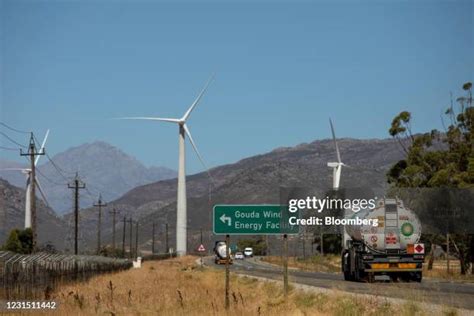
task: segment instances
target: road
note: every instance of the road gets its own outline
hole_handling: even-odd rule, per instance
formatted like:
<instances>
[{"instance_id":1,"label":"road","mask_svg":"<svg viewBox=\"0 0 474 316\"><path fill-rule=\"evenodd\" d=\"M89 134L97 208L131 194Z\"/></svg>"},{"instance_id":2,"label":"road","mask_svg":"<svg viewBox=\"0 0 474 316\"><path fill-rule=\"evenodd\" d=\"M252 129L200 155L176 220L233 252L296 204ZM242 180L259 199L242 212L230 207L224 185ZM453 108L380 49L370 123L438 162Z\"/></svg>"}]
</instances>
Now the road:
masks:
<instances>
[{"instance_id":1,"label":"road","mask_svg":"<svg viewBox=\"0 0 474 316\"><path fill-rule=\"evenodd\" d=\"M295 283L323 288L355 293L373 295L392 298L407 299L414 300L421 302L432 303L472 310L474 315L474 284L431 279L425 279L420 283L413 282L407 283L402 282L398 283L382 281L377 281L373 283L349 282L343 280L342 274L338 274L318 272L313 272L290 269L289 274L290 283ZM231 271L240 274L277 280L282 280L282 269L277 266L262 262L257 258L248 258L244 260L235 260L233 265L231 265ZM220 269L224 269L225 265L215 265L212 257L206 257L204 260L205 265Z\"/></svg>"}]
</instances>

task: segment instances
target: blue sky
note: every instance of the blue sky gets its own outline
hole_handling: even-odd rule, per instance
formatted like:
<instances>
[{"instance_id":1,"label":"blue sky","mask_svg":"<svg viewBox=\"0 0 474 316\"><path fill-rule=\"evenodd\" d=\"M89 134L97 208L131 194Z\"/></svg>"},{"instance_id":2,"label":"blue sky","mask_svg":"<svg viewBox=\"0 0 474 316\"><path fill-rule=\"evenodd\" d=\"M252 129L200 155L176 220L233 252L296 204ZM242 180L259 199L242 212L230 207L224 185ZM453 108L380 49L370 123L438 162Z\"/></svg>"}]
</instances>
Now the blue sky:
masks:
<instances>
[{"instance_id":1,"label":"blue sky","mask_svg":"<svg viewBox=\"0 0 474 316\"><path fill-rule=\"evenodd\" d=\"M177 168L177 127L169 124L108 120L113 117L150 115L169 117L182 116L210 75L215 72L217 77L189 120L191 132L203 156L211 166L234 162L244 157L266 152L280 146L288 146L330 137L328 118L333 117L338 137L385 138L393 115L408 108L414 115L413 125L416 132L440 128L440 114L449 102L449 92L460 95L462 83L473 80L473 1L391 1L233 2L172 2L144 1L0 1L1 39L0 89L1 121L21 129L32 130L42 136L47 127L51 129L48 152L54 154L85 142L103 140L117 146L146 164ZM189 173L202 171L189 143L187 164ZM19 159L16 154L0 151L3 158ZM1 129L26 144L24 136ZM10 146L7 140L0 136L0 145Z\"/></svg>"}]
</instances>

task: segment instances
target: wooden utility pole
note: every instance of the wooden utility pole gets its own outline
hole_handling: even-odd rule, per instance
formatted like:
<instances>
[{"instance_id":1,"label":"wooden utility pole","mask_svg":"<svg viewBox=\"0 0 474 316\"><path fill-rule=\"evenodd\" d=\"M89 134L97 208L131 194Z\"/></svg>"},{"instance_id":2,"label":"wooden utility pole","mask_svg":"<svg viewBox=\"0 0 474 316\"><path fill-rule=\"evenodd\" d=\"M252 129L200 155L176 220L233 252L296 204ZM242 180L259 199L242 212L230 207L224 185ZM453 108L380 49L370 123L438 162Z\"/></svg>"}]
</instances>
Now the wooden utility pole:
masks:
<instances>
[{"instance_id":1,"label":"wooden utility pole","mask_svg":"<svg viewBox=\"0 0 474 316\"><path fill-rule=\"evenodd\" d=\"M226 253L225 274L225 308L228 310L230 307L230 300L229 296L230 292L230 268L229 270L230 264L230 251L229 246L230 248L230 237L227 233L226 238Z\"/></svg>"},{"instance_id":2,"label":"wooden utility pole","mask_svg":"<svg viewBox=\"0 0 474 316\"><path fill-rule=\"evenodd\" d=\"M152 256L155 252L155 222L153 222L152 227Z\"/></svg>"},{"instance_id":3,"label":"wooden utility pole","mask_svg":"<svg viewBox=\"0 0 474 316\"><path fill-rule=\"evenodd\" d=\"M132 258L133 256L133 248L132 244L133 240L133 221L131 217L130 216L129 223L130 228L129 233L129 238L130 236L129 245L129 257Z\"/></svg>"},{"instance_id":4,"label":"wooden utility pole","mask_svg":"<svg viewBox=\"0 0 474 316\"><path fill-rule=\"evenodd\" d=\"M99 198L97 203L93 205L96 207L98 207L98 219L97 246L97 252L98 256L100 254L101 246L101 231L102 207L104 207L108 205L102 201L102 198L100 194L99 197Z\"/></svg>"},{"instance_id":5,"label":"wooden utility pole","mask_svg":"<svg viewBox=\"0 0 474 316\"><path fill-rule=\"evenodd\" d=\"M29 184L30 186L29 198L30 202L31 227L32 233L32 251L35 252L37 245L37 224L36 201L36 192L35 194L36 186L35 156L45 155L44 148L41 152L37 152L34 139L34 135L32 132L30 138L30 142L27 153L23 153L20 148L20 156L29 156L30 162Z\"/></svg>"},{"instance_id":6,"label":"wooden utility pole","mask_svg":"<svg viewBox=\"0 0 474 316\"><path fill-rule=\"evenodd\" d=\"M85 183L82 182L79 177L77 171L76 174L75 178L72 183L68 184L68 188L74 190L74 213L75 223L74 240L75 238L74 247L74 254L77 255L78 253L78 231L79 209L79 190L86 188Z\"/></svg>"},{"instance_id":7,"label":"wooden utility pole","mask_svg":"<svg viewBox=\"0 0 474 316\"><path fill-rule=\"evenodd\" d=\"M138 237L139 223L140 222L136 221L136 226L135 243L135 256L133 257L137 258L138 256Z\"/></svg>"},{"instance_id":8,"label":"wooden utility pole","mask_svg":"<svg viewBox=\"0 0 474 316\"><path fill-rule=\"evenodd\" d=\"M449 233L446 234L447 250L447 272L449 276L450 273L450 246L449 237Z\"/></svg>"},{"instance_id":9,"label":"wooden utility pole","mask_svg":"<svg viewBox=\"0 0 474 316\"><path fill-rule=\"evenodd\" d=\"M321 230L320 235L320 245L321 255L324 256L324 234Z\"/></svg>"},{"instance_id":10,"label":"wooden utility pole","mask_svg":"<svg viewBox=\"0 0 474 316\"><path fill-rule=\"evenodd\" d=\"M115 208L113 208L113 210L109 212L113 217L113 231L112 229L113 234L112 241L112 247L115 252L116 246L116 215L118 212L119 211Z\"/></svg>"},{"instance_id":11,"label":"wooden utility pole","mask_svg":"<svg viewBox=\"0 0 474 316\"><path fill-rule=\"evenodd\" d=\"M169 250L168 234L168 223L166 223L165 226L165 241L166 251L168 254Z\"/></svg>"},{"instance_id":12,"label":"wooden utility pole","mask_svg":"<svg viewBox=\"0 0 474 316\"><path fill-rule=\"evenodd\" d=\"M288 235L284 233L283 238L283 273L284 289L284 293L285 297L287 297L289 288L288 283Z\"/></svg>"},{"instance_id":13,"label":"wooden utility pole","mask_svg":"<svg viewBox=\"0 0 474 316\"><path fill-rule=\"evenodd\" d=\"M123 219L123 231L122 248L122 255L125 259L125 251L126 235L126 216L124 216Z\"/></svg>"}]
</instances>

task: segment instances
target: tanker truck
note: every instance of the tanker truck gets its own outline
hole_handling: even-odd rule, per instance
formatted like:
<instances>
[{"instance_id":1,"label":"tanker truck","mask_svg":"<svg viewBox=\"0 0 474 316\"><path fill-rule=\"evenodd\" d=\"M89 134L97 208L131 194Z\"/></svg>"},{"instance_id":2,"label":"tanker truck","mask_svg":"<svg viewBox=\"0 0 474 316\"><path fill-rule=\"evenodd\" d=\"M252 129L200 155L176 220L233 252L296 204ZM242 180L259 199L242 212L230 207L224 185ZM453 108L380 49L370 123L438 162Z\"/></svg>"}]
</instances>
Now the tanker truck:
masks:
<instances>
[{"instance_id":1,"label":"tanker truck","mask_svg":"<svg viewBox=\"0 0 474 316\"><path fill-rule=\"evenodd\" d=\"M399 198L392 199L384 198L376 201L375 208L362 210L358 212L354 212L345 218L372 220L363 223L373 223L365 225L345 225L344 245L342 253L341 267L346 281L362 281L373 282L376 275L387 275L394 281L398 280L422 282L422 266L424 261L425 247L419 241L421 234L421 225L418 218L414 212L404 206L403 202Z\"/></svg>"},{"instance_id":2,"label":"tanker truck","mask_svg":"<svg viewBox=\"0 0 474 316\"><path fill-rule=\"evenodd\" d=\"M214 249L215 257L215 264L226 264L227 260L229 260L229 264L232 264L231 251L230 247L229 250L229 256L227 259L227 246L225 241L217 241L216 240Z\"/></svg>"}]
</instances>

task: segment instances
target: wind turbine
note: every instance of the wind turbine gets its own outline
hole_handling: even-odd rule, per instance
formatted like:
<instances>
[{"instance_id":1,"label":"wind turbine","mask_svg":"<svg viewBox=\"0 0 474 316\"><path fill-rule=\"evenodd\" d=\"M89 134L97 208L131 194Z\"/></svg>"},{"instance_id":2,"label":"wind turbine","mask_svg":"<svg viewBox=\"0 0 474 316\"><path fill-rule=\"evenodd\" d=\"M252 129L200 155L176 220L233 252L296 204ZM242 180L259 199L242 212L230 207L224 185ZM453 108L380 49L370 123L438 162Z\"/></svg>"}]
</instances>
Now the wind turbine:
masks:
<instances>
[{"instance_id":1,"label":"wind turbine","mask_svg":"<svg viewBox=\"0 0 474 316\"><path fill-rule=\"evenodd\" d=\"M339 149L336 138L335 133L334 127L331 119L329 119L333 140L335 146L337 158L338 162L328 162L327 166L333 168L333 190L338 192L340 185L340 179L341 175L342 167L349 167L348 165L344 164L341 160L340 152ZM351 238L346 231L346 229L344 226L341 240L343 249L346 249L347 241ZM348 210L344 208L343 215L346 219L350 214Z\"/></svg>"},{"instance_id":2,"label":"wind turbine","mask_svg":"<svg viewBox=\"0 0 474 316\"><path fill-rule=\"evenodd\" d=\"M1 170L8 171L19 171L23 173L26 177L26 186L25 209L25 228L31 228L31 203L30 199L31 183L32 179L31 178L32 171L31 168L7 168ZM38 188L45 203L49 206L45 195L41 185L37 176L35 176L34 182ZM48 129L42 142L40 152L43 152L49 133L49 129ZM38 163L40 155L38 155L34 162L35 168Z\"/></svg>"},{"instance_id":3,"label":"wind turbine","mask_svg":"<svg viewBox=\"0 0 474 316\"><path fill-rule=\"evenodd\" d=\"M140 117L127 117L119 118L117 119L132 120L148 120L165 122L177 124L179 129L179 156L177 202L177 213L176 236L176 251L179 256L186 255L187 247L187 207L185 161L185 136L187 135L199 159L210 176L208 169L194 142L189 129L186 123L191 113L196 106L198 104L213 78L213 75L207 82L195 100L181 118Z\"/></svg>"},{"instance_id":4,"label":"wind turbine","mask_svg":"<svg viewBox=\"0 0 474 316\"><path fill-rule=\"evenodd\" d=\"M328 162L327 165L328 167L333 168L333 188L336 192L339 188L340 184L340 180L342 168L344 166L348 167L341 160L340 152L338 146L332 121L333 120L329 119L333 140L335 146L337 157L337 162Z\"/></svg>"}]
</instances>

